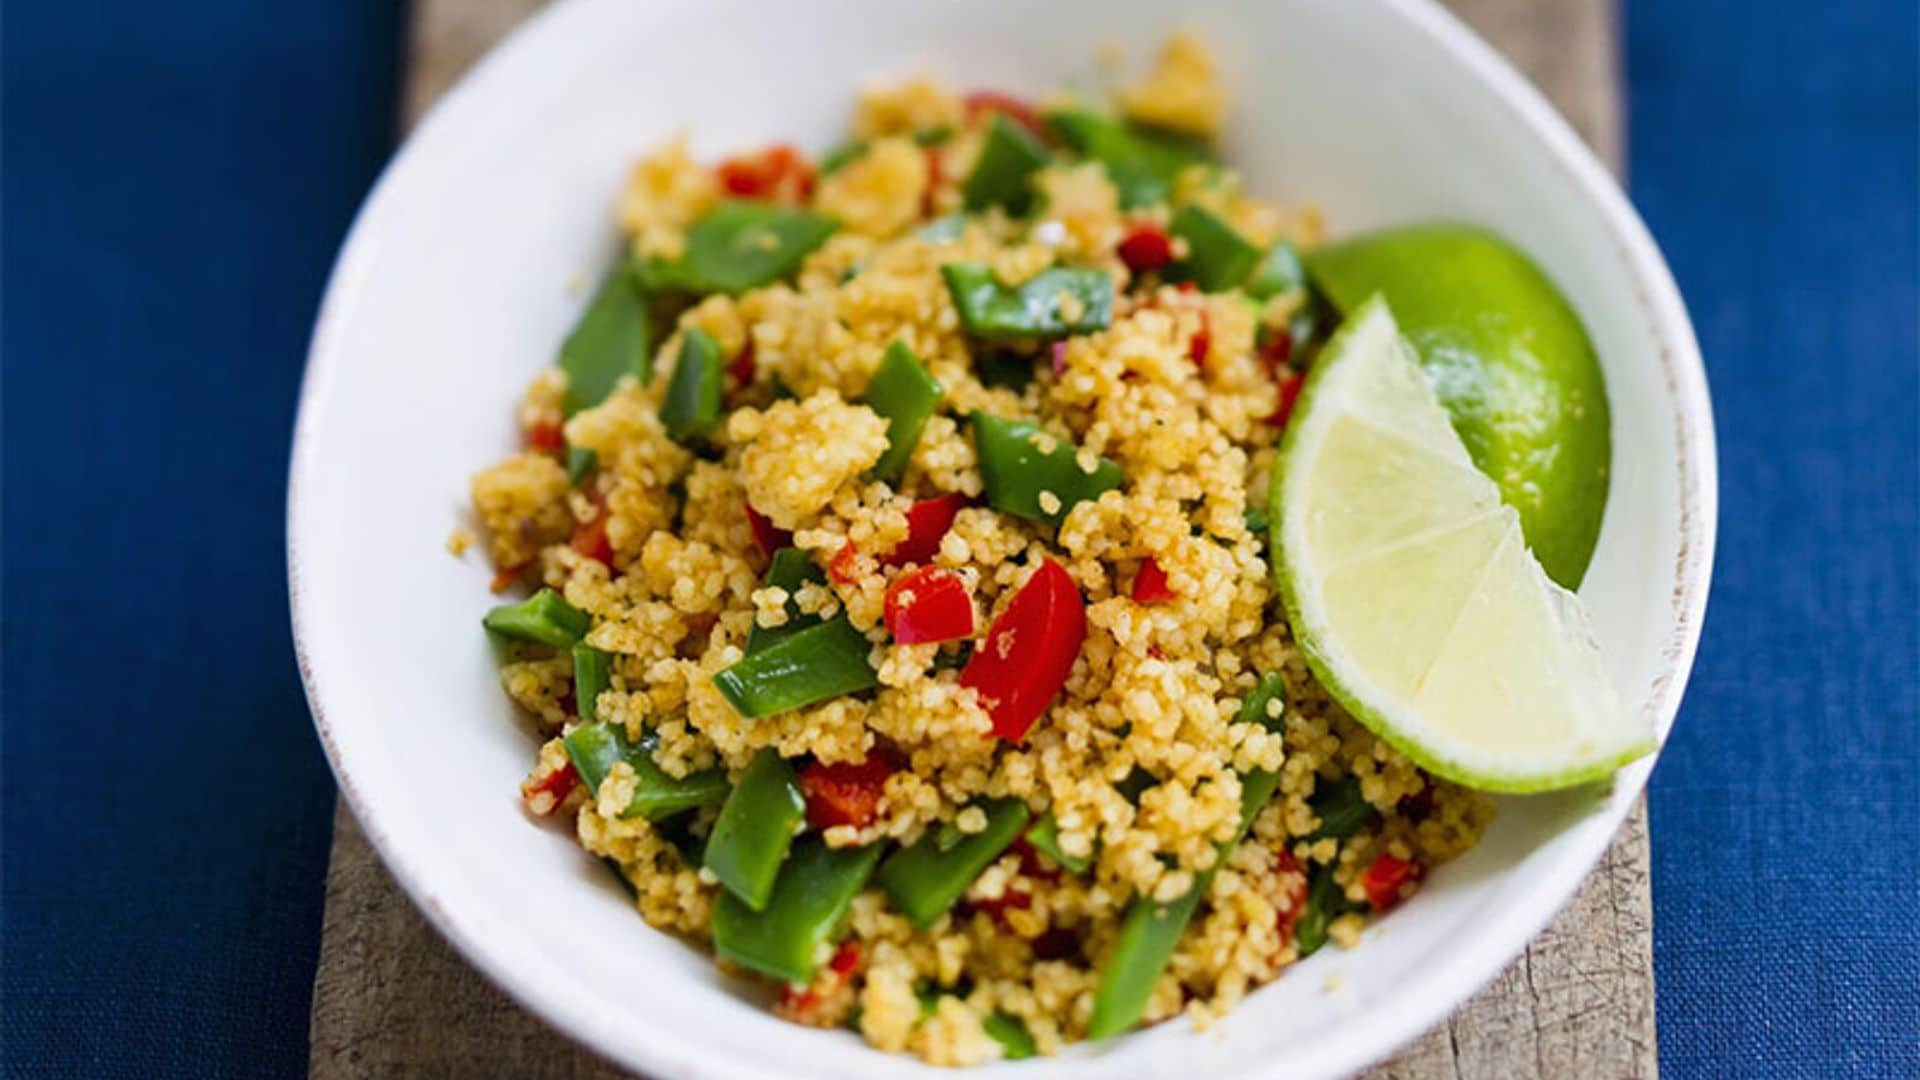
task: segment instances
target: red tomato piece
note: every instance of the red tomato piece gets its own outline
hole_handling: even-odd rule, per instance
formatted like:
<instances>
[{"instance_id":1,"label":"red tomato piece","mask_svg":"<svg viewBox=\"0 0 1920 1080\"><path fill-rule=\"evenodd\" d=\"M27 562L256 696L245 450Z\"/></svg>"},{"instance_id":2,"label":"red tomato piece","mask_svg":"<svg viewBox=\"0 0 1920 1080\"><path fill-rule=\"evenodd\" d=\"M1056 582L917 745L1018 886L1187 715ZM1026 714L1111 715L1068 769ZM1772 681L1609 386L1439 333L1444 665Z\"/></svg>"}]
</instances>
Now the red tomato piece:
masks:
<instances>
[{"instance_id":1,"label":"red tomato piece","mask_svg":"<svg viewBox=\"0 0 1920 1080\"><path fill-rule=\"evenodd\" d=\"M1277 874L1286 878L1287 888L1283 897L1284 905L1277 916L1277 927L1279 938L1283 946L1292 939L1296 923L1304 910L1308 892L1308 880L1298 862L1288 849L1282 848L1277 851Z\"/></svg>"},{"instance_id":2,"label":"red tomato piece","mask_svg":"<svg viewBox=\"0 0 1920 1080\"><path fill-rule=\"evenodd\" d=\"M1148 557L1143 563L1134 581L1131 592L1133 602L1144 605L1161 603L1175 599L1176 594L1170 587L1167 575L1154 558Z\"/></svg>"},{"instance_id":3,"label":"red tomato piece","mask_svg":"<svg viewBox=\"0 0 1920 1080\"><path fill-rule=\"evenodd\" d=\"M909 563L931 564L937 556L943 538L951 526L959 510L967 504L967 499L955 492L917 502L908 510L908 536L889 553L884 561L886 565L897 566Z\"/></svg>"},{"instance_id":4,"label":"red tomato piece","mask_svg":"<svg viewBox=\"0 0 1920 1080\"><path fill-rule=\"evenodd\" d=\"M597 511L594 517L577 525L570 541L570 547L579 555L597 560L611 568L614 552L607 534L607 523L609 515L603 505Z\"/></svg>"},{"instance_id":5,"label":"red tomato piece","mask_svg":"<svg viewBox=\"0 0 1920 1080\"><path fill-rule=\"evenodd\" d=\"M922 566L899 575L890 585L885 595L884 620L895 641L904 645L945 642L970 636L974 628L974 612L970 595L962 579L952 571L934 566Z\"/></svg>"},{"instance_id":6,"label":"red tomato piece","mask_svg":"<svg viewBox=\"0 0 1920 1080\"><path fill-rule=\"evenodd\" d=\"M801 770L796 779L805 797L807 821L817 830L840 825L864 827L873 822L884 793L885 782L896 770L892 762L880 754L871 754L863 762L826 764L816 761Z\"/></svg>"},{"instance_id":7,"label":"red tomato piece","mask_svg":"<svg viewBox=\"0 0 1920 1080\"><path fill-rule=\"evenodd\" d=\"M962 671L959 684L974 689L992 718L994 735L1018 743L1063 687L1085 638L1085 604L1069 573L1055 561L1048 558L1019 590Z\"/></svg>"},{"instance_id":8,"label":"red tomato piece","mask_svg":"<svg viewBox=\"0 0 1920 1080\"><path fill-rule=\"evenodd\" d=\"M565 438L561 424L554 422L542 422L532 425L526 432L527 444L533 449L546 452L558 452L565 448Z\"/></svg>"},{"instance_id":9,"label":"red tomato piece","mask_svg":"<svg viewBox=\"0 0 1920 1080\"><path fill-rule=\"evenodd\" d=\"M831 560L828 567L828 577L838 584L853 584L857 579L858 561L859 555L852 542L848 540Z\"/></svg>"},{"instance_id":10,"label":"red tomato piece","mask_svg":"<svg viewBox=\"0 0 1920 1080\"><path fill-rule=\"evenodd\" d=\"M1174 255L1171 237L1164 228L1152 222L1141 222L1133 225L1120 241L1116 250L1119 257L1134 274L1141 274L1161 270L1173 263Z\"/></svg>"},{"instance_id":11,"label":"red tomato piece","mask_svg":"<svg viewBox=\"0 0 1920 1080\"><path fill-rule=\"evenodd\" d=\"M560 768L536 780L531 777L521 785L522 796L529 809L537 814L546 815L556 810L579 782L579 777L573 765L569 762Z\"/></svg>"},{"instance_id":12,"label":"red tomato piece","mask_svg":"<svg viewBox=\"0 0 1920 1080\"><path fill-rule=\"evenodd\" d=\"M1361 874L1359 881L1367 896L1370 906L1377 912L1384 912L1398 905L1404 897L1403 888L1417 884L1425 877L1426 869L1422 864L1398 858L1390 854L1382 853Z\"/></svg>"},{"instance_id":13,"label":"red tomato piece","mask_svg":"<svg viewBox=\"0 0 1920 1080\"><path fill-rule=\"evenodd\" d=\"M1038 139L1047 141L1047 132L1044 124L1033 108L1023 99L996 91L982 90L970 93L964 98L965 117L970 122L995 112L1003 114L1010 120L1023 126Z\"/></svg>"},{"instance_id":14,"label":"red tomato piece","mask_svg":"<svg viewBox=\"0 0 1920 1080\"><path fill-rule=\"evenodd\" d=\"M1304 377L1290 368L1283 368L1278 375L1278 398L1275 412L1268 417L1266 422L1275 426L1284 427L1288 421L1299 397L1304 381Z\"/></svg>"},{"instance_id":15,"label":"red tomato piece","mask_svg":"<svg viewBox=\"0 0 1920 1080\"><path fill-rule=\"evenodd\" d=\"M765 199L789 203L801 203L810 198L814 185L813 166L789 144L774 144L754 153L734 156L723 161L715 170L721 185L729 195L751 199Z\"/></svg>"},{"instance_id":16,"label":"red tomato piece","mask_svg":"<svg viewBox=\"0 0 1920 1080\"><path fill-rule=\"evenodd\" d=\"M499 567L490 583L490 591L497 594L502 592L511 587L517 580L527 564L522 563L509 566Z\"/></svg>"},{"instance_id":17,"label":"red tomato piece","mask_svg":"<svg viewBox=\"0 0 1920 1080\"><path fill-rule=\"evenodd\" d=\"M747 519L755 542L765 557L770 558L777 551L792 544L792 535L789 531L778 528L767 518L758 512L749 504L743 504Z\"/></svg>"}]
</instances>

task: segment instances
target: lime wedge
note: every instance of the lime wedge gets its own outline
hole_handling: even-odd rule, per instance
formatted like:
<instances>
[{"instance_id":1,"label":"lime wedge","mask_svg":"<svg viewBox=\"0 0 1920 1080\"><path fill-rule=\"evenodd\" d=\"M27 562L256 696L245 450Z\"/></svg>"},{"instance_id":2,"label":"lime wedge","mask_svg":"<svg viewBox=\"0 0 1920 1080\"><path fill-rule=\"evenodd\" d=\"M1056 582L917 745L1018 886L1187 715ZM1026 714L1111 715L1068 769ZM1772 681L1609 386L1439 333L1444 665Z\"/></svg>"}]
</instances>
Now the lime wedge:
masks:
<instances>
[{"instance_id":1,"label":"lime wedge","mask_svg":"<svg viewBox=\"0 0 1920 1080\"><path fill-rule=\"evenodd\" d=\"M1491 231L1461 224L1431 224L1382 230L1306 253L1306 266L1316 286L1344 313L1378 293L1386 297L1475 463L1497 482L1504 500L1518 511L1527 542L1554 581L1577 589L1597 540L1607 496L1610 435L1606 390L1595 350L1571 305L1532 261Z\"/></svg>"},{"instance_id":2,"label":"lime wedge","mask_svg":"<svg viewBox=\"0 0 1920 1080\"><path fill-rule=\"evenodd\" d=\"M1493 482L1476 467L1383 299L1358 304L1316 362L1281 447L1270 511L1276 577L1296 637L1315 675L1354 717L1429 771L1472 787L1505 792L1547 791L1601 778L1655 746L1651 727L1624 709L1602 669L1600 653L1578 598L1552 581L1526 546L1519 517Z\"/></svg>"}]
</instances>

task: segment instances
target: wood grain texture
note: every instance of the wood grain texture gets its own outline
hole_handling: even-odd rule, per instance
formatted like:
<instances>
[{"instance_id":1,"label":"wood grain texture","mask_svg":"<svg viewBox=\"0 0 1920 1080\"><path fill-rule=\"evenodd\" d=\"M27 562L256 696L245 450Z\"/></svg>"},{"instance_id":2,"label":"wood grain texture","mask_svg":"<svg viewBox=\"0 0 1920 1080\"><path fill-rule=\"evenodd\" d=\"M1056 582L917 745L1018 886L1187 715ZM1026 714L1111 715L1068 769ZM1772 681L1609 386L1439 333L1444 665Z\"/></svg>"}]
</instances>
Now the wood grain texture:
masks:
<instances>
[{"instance_id":1,"label":"wood grain texture","mask_svg":"<svg viewBox=\"0 0 1920 1080\"><path fill-rule=\"evenodd\" d=\"M624 1073L548 1029L466 965L406 900L343 807L337 810L311 1022L310 1074L316 1078L512 1076L538 1080L623 1077ZM1657 1076L1647 834L1642 802L1573 900L1513 964L1447 1020L1367 1075L1394 1080ZM1610 0L1454 0L1449 5L1528 73L1605 159L1620 169L1622 136L1615 14ZM409 125L494 41L541 4L539 0L416 0L403 117Z\"/></svg>"}]
</instances>

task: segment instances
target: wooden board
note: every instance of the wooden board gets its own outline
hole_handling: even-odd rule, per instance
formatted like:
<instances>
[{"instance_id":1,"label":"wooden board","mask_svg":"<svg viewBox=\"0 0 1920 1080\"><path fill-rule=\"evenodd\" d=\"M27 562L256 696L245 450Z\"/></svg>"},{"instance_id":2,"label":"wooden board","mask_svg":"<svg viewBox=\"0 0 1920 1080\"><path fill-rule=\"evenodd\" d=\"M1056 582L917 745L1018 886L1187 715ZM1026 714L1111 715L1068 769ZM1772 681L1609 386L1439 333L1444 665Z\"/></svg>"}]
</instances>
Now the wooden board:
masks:
<instances>
[{"instance_id":1,"label":"wooden board","mask_svg":"<svg viewBox=\"0 0 1920 1080\"><path fill-rule=\"evenodd\" d=\"M538 1080L621 1077L624 1073L551 1031L468 967L411 906L342 807L337 810L311 1019L310 1074L322 1078L377 1076L509 1076ZM1637 806L1604 858L1567 907L1512 965L1442 1024L1367 1075L1398 1080L1468 1078L1649 1077L1657 1076L1647 835L1643 805ZM1608 161L1621 168L1620 84L1614 10L1610 0L1453 0L1451 6L1521 67ZM403 118L409 124L492 43L540 4L540 0L415 0Z\"/></svg>"}]
</instances>

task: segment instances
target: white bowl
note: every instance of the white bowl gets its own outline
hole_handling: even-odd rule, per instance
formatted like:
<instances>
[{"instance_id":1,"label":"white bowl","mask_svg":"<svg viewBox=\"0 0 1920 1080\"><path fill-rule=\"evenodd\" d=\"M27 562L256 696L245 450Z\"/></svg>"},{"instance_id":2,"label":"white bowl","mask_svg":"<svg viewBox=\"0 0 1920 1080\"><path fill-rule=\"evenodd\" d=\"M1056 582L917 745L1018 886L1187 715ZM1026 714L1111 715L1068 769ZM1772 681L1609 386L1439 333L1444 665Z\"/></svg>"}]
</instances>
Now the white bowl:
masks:
<instances>
[{"instance_id":1,"label":"white bowl","mask_svg":"<svg viewBox=\"0 0 1920 1080\"><path fill-rule=\"evenodd\" d=\"M644 926L602 865L522 814L516 791L535 746L502 695L478 618L491 603L481 560L449 558L442 543L463 516L469 474L515 446L514 405L527 380L550 360L583 300L579 291L615 250L610 207L630 159L683 127L704 156L784 137L821 150L844 128L856 86L875 76L930 70L961 84L1032 93L1091 75L1096 44L1119 41L1137 61L1175 23L1195 26L1219 47L1238 103L1226 148L1256 193L1319 203L1336 234L1392 221L1447 217L1489 223L1532 253L1572 298L1604 359L1614 422L1612 499L1583 593L1623 699L1667 733L1687 679L1706 600L1716 515L1715 457L1706 382L1690 324L1665 263L1614 181L1532 88L1460 23L1426 0L1207 2L944 0L907 4L574 0L537 15L442 100L395 159L362 209L334 272L314 333L296 436L289 496L289 570L296 648L316 724L346 800L403 887L474 965L542 1018L614 1060L654 1076L899 1075L929 1070L867 1048L853 1036L778 1021L751 990L718 975L708 957ZM1373 1062L1436 1023L1521 950L1593 867L1650 772L1651 759L1624 770L1610 792L1507 800L1483 845L1449 866L1355 951L1326 950L1251 997L1208 1034L1176 1021L1046 1063L1053 1076L1335 1074Z\"/></svg>"}]
</instances>

